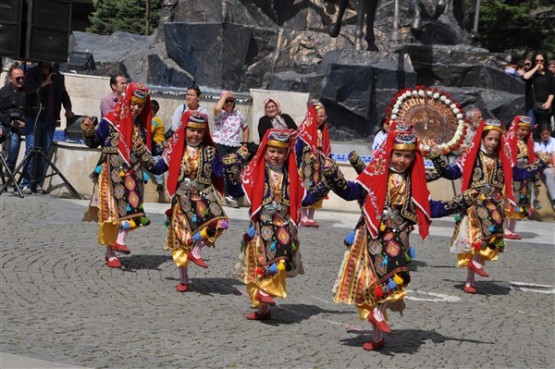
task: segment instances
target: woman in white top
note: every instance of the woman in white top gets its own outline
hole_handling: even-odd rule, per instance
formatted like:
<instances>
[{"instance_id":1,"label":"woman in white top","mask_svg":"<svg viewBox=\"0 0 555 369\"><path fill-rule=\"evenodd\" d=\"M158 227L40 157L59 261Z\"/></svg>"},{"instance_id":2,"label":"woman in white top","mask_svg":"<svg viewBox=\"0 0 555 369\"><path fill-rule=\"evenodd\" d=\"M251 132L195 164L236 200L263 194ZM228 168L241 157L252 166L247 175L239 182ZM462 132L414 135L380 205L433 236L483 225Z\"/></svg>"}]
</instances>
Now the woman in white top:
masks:
<instances>
[{"instance_id":1,"label":"woman in white top","mask_svg":"<svg viewBox=\"0 0 555 369\"><path fill-rule=\"evenodd\" d=\"M181 123L181 119L183 115L186 111L197 111L208 116L208 111L206 108L199 105L201 94L200 88L196 84L191 86L187 87L185 99L186 103L178 105L173 114L171 124L171 128L167 131L166 136L168 140L179 127Z\"/></svg>"},{"instance_id":2,"label":"woman in white top","mask_svg":"<svg viewBox=\"0 0 555 369\"><path fill-rule=\"evenodd\" d=\"M235 109L235 95L229 91L222 91L221 96L214 108L214 122L215 128L212 137L217 147L219 153L222 158L231 153L235 152L244 145L245 148L250 136L248 124L243 114L239 111ZM229 187L227 182L224 187L224 191L228 205L234 207L238 207L238 202L236 198L232 197L229 193Z\"/></svg>"}]
</instances>

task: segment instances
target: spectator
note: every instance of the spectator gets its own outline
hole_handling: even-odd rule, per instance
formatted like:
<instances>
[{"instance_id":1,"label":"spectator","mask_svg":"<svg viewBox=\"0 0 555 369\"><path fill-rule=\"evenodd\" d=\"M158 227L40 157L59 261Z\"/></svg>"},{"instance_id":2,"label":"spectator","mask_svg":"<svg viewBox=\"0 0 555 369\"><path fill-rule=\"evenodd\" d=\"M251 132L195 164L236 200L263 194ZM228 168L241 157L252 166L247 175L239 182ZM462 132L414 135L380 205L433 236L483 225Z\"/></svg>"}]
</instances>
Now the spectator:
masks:
<instances>
[{"instance_id":1,"label":"spectator","mask_svg":"<svg viewBox=\"0 0 555 369\"><path fill-rule=\"evenodd\" d=\"M24 133L26 137L26 146L25 155L27 156L33 147L40 147L43 154L48 156L55 133L56 123L60 118L62 104L66 111L65 117L70 120L74 117L70 98L66 90L64 76L54 70L50 62L40 61L38 65L25 73L24 81L25 103L25 122ZM39 156L31 160L23 179L22 186L22 192L26 194L37 193L42 194L46 192L42 189L46 168L46 160Z\"/></svg>"},{"instance_id":2,"label":"spectator","mask_svg":"<svg viewBox=\"0 0 555 369\"><path fill-rule=\"evenodd\" d=\"M213 139L217 146L218 152L222 158L229 154L237 151L243 145L246 149L249 136L249 128L246 120L243 114L239 111L235 109L236 104L235 95L229 91L222 91L221 96L214 108L215 126L215 130L213 135ZM224 187L225 198L229 206L235 207L239 207L238 200L230 194L230 185L227 180Z\"/></svg>"},{"instance_id":3,"label":"spectator","mask_svg":"<svg viewBox=\"0 0 555 369\"><path fill-rule=\"evenodd\" d=\"M6 139L9 134L8 145L8 150L7 167L13 172L16 165L20 148L21 136L21 130L25 125L24 111L25 103L25 94L23 90L24 76L24 71L15 65L8 70L8 83L0 91L0 119L1 123L7 131L2 133L2 140Z\"/></svg>"},{"instance_id":4,"label":"spectator","mask_svg":"<svg viewBox=\"0 0 555 369\"><path fill-rule=\"evenodd\" d=\"M555 60L550 60L548 68L550 72L551 70L551 73L555 75Z\"/></svg>"},{"instance_id":5,"label":"spectator","mask_svg":"<svg viewBox=\"0 0 555 369\"><path fill-rule=\"evenodd\" d=\"M159 104L156 100L152 100L151 102L153 118L151 124L152 135L153 145L152 144L153 149L154 159L157 160L160 158L160 155L156 155L162 153L166 141L164 133L165 133L163 120L157 114L160 108ZM162 192L164 188L164 178L163 174L154 175L157 186L157 191Z\"/></svg>"},{"instance_id":6,"label":"spectator","mask_svg":"<svg viewBox=\"0 0 555 369\"><path fill-rule=\"evenodd\" d=\"M297 126L293 119L287 114L282 113L278 101L272 97L268 97L264 102L265 115L260 118L258 125L259 141L261 141L264 136L266 131L272 128L278 130L286 130L288 129L297 130Z\"/></svg>"},{"instance_id":7,"label":"spectator","mask_svg":"<svg viewBox=\"0 0 555 369\"><path fill-rule=\"evenodd\" d=\"M545 125L540 128L540 138L539 142L536 142L534 146L534 152L537 154L546 156L549 158L547 167L543 170L543 174L542 178L546 186L549 198L550 198L552 207L555 209L555 160L555 138L551 137L552 132L549 125Z\"/></svg>"},{"instance_id":8,"label":"spectator","mask_svg":"<svg viewBox=\"0 0 555 369\"><path fill-rule=\"evenodd\" d=\"M387 133L389 129L389 126L387 122L387 118L383 117L380 124L380 129L376 134L373 141L372 146L372 152L375 152L381 145L386 138L387 137Z\"/></svg>"},{"instance_id":9,"label":"spectator","mask_svg":"<svg viewBox=\"0 0 555 369\"><path fill-rule=\"evenodd\" d=\"M525 67L525 61L523 60L519 60L517 63L514 75L519 78L527 71Z\"/></svg>"},{"instance_id":10,"label":"spectator","mask_svg":"<svg viewBox=\"0 0 555 369\"><path fill-rule=\"evenodd\" d=\"M525 91L526 105L526 114L532 118L532 125L542 126L544 124L549 124L551 120L553 100L555 96L555 77L545 66L547 63L547 56L543 53L535 53L533 60L534 64L532 68L521 77L526 83ZM537 138L538 134L537 129L534 136Z\"/></svg>"},{"instance_id":11,"label":"spectator","mask_svg":"<svg viewBox=\"0 0 555 369\"><path fill-rule=\"evenodd\" d=\"M166 134L166 138L169 139L173 134L177 130L181 124L181 119L183 115L186 111L197 111L203 114L208 115L208 111L206 108L199 105L201 94L200 88L196 85L192 85L187 87L185 99L185 104L179 105L175 110L173 114L172 119L171 125Z\"/></svg>"},{"instance_id":12,"label":"spectator","mask_svg":"<svg viewBox=\"0 0 555 369\"><path fill-rule=\"evenodd\" d=\"M531 66L531 62L530 58L526 58L524 61L524 68L526 72L530 70Z\"/></svg>"},{"instance_id":13,"label":"spectator","mask_svg":"<svg viewBox=\"0 0 555 369\"><path fill-rule=\"evenodd\" d=\"M101 100L100 109L102 118L106 116L114 107L125 90L127 85L128 81L125 75L121 74L115 74L110 77L110 87L112 90L112 92L108 94Z\"/></svg>"},{"instance_id":14,"label":"spectator","mask_svg":"<svg viewBox=\"0 0 555 369\"><path fill-rule=\"evenodd\" d=\"M468 129L464 141L460 147L457 151L461 153L467 150L472 142L475 133L480 123L484 119L482 113L479 108L473 106L466 114L468 125Z\"/></svg>"}]
</instances>

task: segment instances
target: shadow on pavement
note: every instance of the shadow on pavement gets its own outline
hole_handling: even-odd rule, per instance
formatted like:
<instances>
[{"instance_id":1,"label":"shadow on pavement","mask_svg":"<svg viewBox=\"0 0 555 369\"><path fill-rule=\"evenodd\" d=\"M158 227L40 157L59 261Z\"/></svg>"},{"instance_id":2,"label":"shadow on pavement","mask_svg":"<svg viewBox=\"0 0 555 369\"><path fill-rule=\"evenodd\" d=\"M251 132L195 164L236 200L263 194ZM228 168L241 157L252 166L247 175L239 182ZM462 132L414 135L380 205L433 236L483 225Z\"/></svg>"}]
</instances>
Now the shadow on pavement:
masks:
<instances>
[{"instance_id":1,"label":"shadow on pavement","mask_svg":"<svg viewBox=\"0 0 555 369\"><path fill-rule=\"evenodd\" d=\"M127 272L134 272L140 269L145 269L162 270L158 267L164 263L172 260L171 255L136 255L126 256L119 254L118 257L122 264L122 271Z\"/></svg>"},{"instance_id":2,"label":"shadow on pavement","mask_svg":"<svg viewBox=\"0 0 555 369\"><path fill-rule=\"evenodd\" d=\"M477 291L475 295L484 295L488 296L492 295L494 296L507 295L510 293L511 289L506 282L500 281L477 281L473 284ZM453 285L455 288L462 291L464 287L464 282ZM454 280L450 282L455 282Z\"/></svg>"},{"instance_id":3,"label":"shadow on pavement","mask_svg":"<svg viewBox=\"0 0 555 369\"><path fill-rule=\"evenodd\" d=\"M274 307L271 308L272 312L272 319L260 321L261 323L273 326L294 324L309 319L313 316L325 313L338 313L338 311L332 311L323 309L316 305L302 304L280 304L278 299L278 304Z\"/></svg>"},{"instance_id":4,"label":"shadow on pavement","mask_svg":"<svg viewBox=\"0 0 555 369\"><path fill-rule=\"evenodd\" d=\"M211 295L215 294L224 295L237 295L239 296L244 295L234 286L238 284L238 282L236 279L230 278L194 278L194 275L191 279L190 289L188 294L194 294L196 293L204 295ZM178 281L177 277L175 281Z\"/></svg>"},{"instance_id":5,"label":"shadow on pavement","mask_svg":"<svg viewBox=\"0 0 555 369\"><path fill-rule=\"evenodd\" d=\"M422 345L431 340L434 344L443 343L447 341L467 342L479 344L495 344L492 342L488 342L466 338L444 336L434 331L429 331L413 329L406 329L404 330L394 330L392 334L385 335L385 345L383 349L375 352L385 355L391 355L401 353L407 353L411 354L417 352ZM349 333L359 334L355 337L341 340L342 344L347 346L360 347L365 343L371 340L371 330L366 331L354 330L348 330Z\"/></svg>"}]
</instances>

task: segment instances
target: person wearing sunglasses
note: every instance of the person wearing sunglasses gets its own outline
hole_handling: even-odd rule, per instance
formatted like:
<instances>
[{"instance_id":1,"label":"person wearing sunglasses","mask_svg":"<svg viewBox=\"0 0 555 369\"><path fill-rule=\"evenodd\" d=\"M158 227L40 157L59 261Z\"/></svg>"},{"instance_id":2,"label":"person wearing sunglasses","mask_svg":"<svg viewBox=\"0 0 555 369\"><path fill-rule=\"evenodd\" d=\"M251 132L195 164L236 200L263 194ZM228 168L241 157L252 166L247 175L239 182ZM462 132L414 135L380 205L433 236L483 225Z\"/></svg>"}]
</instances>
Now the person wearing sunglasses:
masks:
<instances>
[{"instance_id":1,"label":"person wearing sunglasses","mask_svg":"<svg viewBox=\"0 0 555 369\"><path fill-rule=\"evenodd\" d=\"M215 128L213 135L213 139L216 144L219 154L223 158L229 154L234 153L243 146L246 148L250 134L248 124L243 114L236 109L236 98L232 91L222 91L219 99L214 108ZM239 207L238 199L231 195L232 189L227 177L224 188L225 198L228 205L235 208Z\"/></svg>"},{"instance_id":2,"label":"person wearing sunglasses","mask_svg":"<svg viewBox=\"0 0 555 369\"><path fill-rule=\"evenodd\" d=\"M525 107L527 115L532 118L532 127L539 126L550 123L553 112L553 100L555 96L555 78L552 72L547 69L548 61L546 54L541 52L536 52L532 59L533 64L530 70L523 74L522 78L525 82L525 96L526 102ZM537 140L539 133L537 128L534 132L534 136Z\"/></svg>"},{"instance_id":3,"label":"person wearing sunglasses","mask_svg":"<svg viewBox=\"0 0 555 369\"><path fill-rule=\"evenodd\" d=\"M15 168L20 149L21 137L21 130L25 125L24 111L25 101L25 94L23 90L24 76L24 71L14 64L8 71L8 83L0 89L0 121L4 129L0 137L1 142L8 138L8 157L6 161L9 169L13 172Z\"/></svg>"}]
</instances>

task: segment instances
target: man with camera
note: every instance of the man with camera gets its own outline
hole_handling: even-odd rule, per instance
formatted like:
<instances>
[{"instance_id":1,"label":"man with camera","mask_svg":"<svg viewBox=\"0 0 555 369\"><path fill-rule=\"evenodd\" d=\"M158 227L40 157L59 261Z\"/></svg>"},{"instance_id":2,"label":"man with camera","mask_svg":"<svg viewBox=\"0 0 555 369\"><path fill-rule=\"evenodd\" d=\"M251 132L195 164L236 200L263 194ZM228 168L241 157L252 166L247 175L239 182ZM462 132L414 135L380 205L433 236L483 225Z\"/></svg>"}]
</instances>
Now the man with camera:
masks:
<instances>
[{"instance_id":1,"label":"man with camera","mask_svg":"<svg viewBox=\"0 0 555 369\"><path fill-rule=\"evenodd\" d=\"M33 147L39 147L44 155L48 157L53 140L57 121L60 119L61 106L63 105L66 111L66 118L70 119L74 117L70 98L66 89L64 76L54 69L50 62L41 61L36 66L25 73L24 85L25 97L25 122L24 133L26 137L26 146L25 155L28 155ZM26 194L35 193L42 194L46 193L42 187L47 167L47 161L42 157L37 155L30 163L22 181L22 192Z\"/></svg>"},{"instance_id":2,"label":"man with camera","mask_svg":"<svg viewBox=\"0 0 555 369\"><path fill-rule=\"evenodd\" d=\"M0 89L0 122L5 128L6 132L3 132L0 138L0 142L8 138L8 157L6 161L9 168L13 173L15 168L20 148L22 130L25 125L24 113L25 95L23 90L24 76L24 71L14 64L8 71L8 83Z\"/></svg>"}]
</instances>

